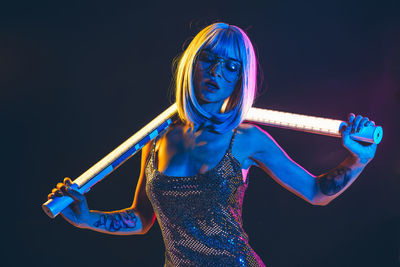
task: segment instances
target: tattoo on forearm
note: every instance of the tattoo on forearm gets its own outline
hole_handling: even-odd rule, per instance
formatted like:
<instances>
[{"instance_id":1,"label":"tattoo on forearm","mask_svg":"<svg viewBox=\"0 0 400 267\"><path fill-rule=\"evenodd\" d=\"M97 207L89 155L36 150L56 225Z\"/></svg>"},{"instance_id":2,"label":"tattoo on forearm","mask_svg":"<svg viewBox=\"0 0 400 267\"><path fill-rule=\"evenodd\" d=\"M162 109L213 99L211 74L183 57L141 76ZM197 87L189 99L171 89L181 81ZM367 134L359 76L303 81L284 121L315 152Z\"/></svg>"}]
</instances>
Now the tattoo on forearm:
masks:
<instances>
[{"instance_id":1,"label":"tattoo on forearm","mask_svg":"<svg viewBox=\"0 0 400 267\"><path fill-rule=\"evenodd\" d=\"M320 187L322 193L329 196L337 193L345 187L351 178L351 169L347 167L341 167L336 169L335 169L327 173L320 178L318 180Z\"/></svg>"},{"instance_id":2,"label":"tattoo on forearm","mask_svg":"<svg viewBox=\"0 0 400 267\"><path fill-rule=\"evenodd\" d=\"M128 211L121 212L114 214L109 214L101 215L99 220L94 223L95 228L96 227L103 227L107 230L111 232L119 231L119 230L123 229L127 229L136 228L137 218L136 216L132 210L128 210Z\"/></svg>"}]
</instances>

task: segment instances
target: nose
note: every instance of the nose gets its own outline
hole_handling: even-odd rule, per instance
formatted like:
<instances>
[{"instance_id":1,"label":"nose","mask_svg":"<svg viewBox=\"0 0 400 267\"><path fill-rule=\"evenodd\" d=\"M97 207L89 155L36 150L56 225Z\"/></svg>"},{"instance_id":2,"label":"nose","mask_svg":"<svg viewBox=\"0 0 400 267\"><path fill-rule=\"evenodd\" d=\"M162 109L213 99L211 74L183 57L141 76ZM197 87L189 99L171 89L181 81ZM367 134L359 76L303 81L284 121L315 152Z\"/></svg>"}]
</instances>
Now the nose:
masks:
<instances>
[{"instance_id":1,"label":"nose","mask_svg":"<svg viewBox=\"0 0 400 267\"><path fill-rule=\"evenodd\" d=\"M222 69L220 67L218 73L217 71L217 66L221 65L222 68L222 66L221 61L219 61L215 63L210 70L210 74L215 77L215 76L222 77L221 73Z\"/></svg>"}]
</instances>

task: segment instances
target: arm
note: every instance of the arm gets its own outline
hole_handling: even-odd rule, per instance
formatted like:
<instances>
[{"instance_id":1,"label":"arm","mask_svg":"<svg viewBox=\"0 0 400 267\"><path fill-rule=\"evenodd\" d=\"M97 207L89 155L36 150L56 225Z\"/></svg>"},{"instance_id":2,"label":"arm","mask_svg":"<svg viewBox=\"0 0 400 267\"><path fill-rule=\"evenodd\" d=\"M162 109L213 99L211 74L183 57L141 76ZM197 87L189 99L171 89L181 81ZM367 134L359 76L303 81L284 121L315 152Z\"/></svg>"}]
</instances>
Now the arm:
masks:
<instances>
[{"instance_id":1,"label":"arm","mask_svg":"<svg viewBox=\"0 0 400 267\"><path fill-rule=\"evenodd\" d=\"M128 208L123 210L108 212L90 210L89 215L85 221L79 227L83 229L87 229L108 234L123 235L142 234L143 230L142 223L138 214L134 209Z\"/></svg>"},{"instance_id":2,"label":"arm","mask_svg":"<svg viewBox=\"0 0 400 267\"><path fill-rule=\"evenodd\" d=\"M360 116L355 119L349 117L349 125L343 133L343 145L350 151L350 155L338 166L329 172L318 176L318 177L310 173L290 158L269 134L256 126L252 126L247 130L250 142L250 150L253 154L249 157L254 163L265 171L276 181L287 189L310 203L314 205L325 205L338 196L357 178L367 163L372 159L377 146L373 144L365 146L349 138L350 130L368 123L368 119Z\"/></svg>"},{"instance_id":3,"label":"arm","mask_svg":"<svg viewBox=\"0 0 400 267\"><path fill-rule=\"evenodd\" d=\"M106 212L93 210L89 211L85 196L70 188L72 182L70 178L65 178L63 183L57 184L57 188L54 188L48 197L61 196L65 194L74 199L73 203L61 212L62 217L70 223L78 228L87 229L104 233L116 235L121 235L144 234L150 229L154 222L155 218L151 204L147 197L145 190L146 179L145 178L145 163L150 151L151 144L147 144L142 150L141 170L135 194L134 201L131 207L122 210Z\"/></svg>"},{"instance_id":4,"label":"arm","mask_svg":"<svg viewBox=\"0 0 400 267\"><path fill-rule=\"evenodd\" d=\"M152 145L152 141L142 149L141 167L140 174L136 189L134 200L132 206L129 208L121 210L109 212L103 212L92 210L90 210L88 218L82 228L88 229L104 233L118 235L145 234L153 226L155 219L155 215L150 202L146 195L145 188L146 184L145 169L146 161L150 153Z\"/></svg>"},{"instance_id":5,"label":"arm","mask_svg":"<svg viewBox=\"0 0 400 267\"><path fill-rule=\"evenodd\" d=\"M368 163L363 163L360 159L350 154L344 161L335 168L328 172L317 177L316 181L318 189L314 197L314 202L319 205L325 205L338 196L343 192L355 181L362 171L367 164Z\"/></svg>"},{"instance_id":6,"label":"arm","mask_svg":"<svg viewBox=\"0 0 400 267\"><path fill-rule=\"evenodd\" d=\"M349 137L350 134L360 130L369 124L374 124L374 122L368 120L368 118L360 116L354 117L356 116L350 112L348 120L348 125L342 133L342 139L343 145L351 154L336 168L328 172L317 177L317 184L319 189L315 197L315 201L321 205L325 205L338 196L350 186L357 178L365 167L373 158L375 154L377 146L376 144L368 144L355 141Z\"/></svg>"}]
</instances>

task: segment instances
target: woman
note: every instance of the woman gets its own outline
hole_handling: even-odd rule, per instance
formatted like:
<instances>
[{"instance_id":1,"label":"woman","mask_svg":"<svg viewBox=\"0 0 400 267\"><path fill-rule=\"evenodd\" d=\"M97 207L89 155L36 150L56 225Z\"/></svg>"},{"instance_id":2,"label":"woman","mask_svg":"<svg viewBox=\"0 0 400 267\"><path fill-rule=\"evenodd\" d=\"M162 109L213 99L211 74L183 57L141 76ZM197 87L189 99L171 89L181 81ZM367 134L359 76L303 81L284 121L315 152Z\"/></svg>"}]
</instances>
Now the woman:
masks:
<instances>
[{"instance_id":1,"label":"woman","mask_svg":"<svg viewBox=\"0 0 400 267\"><path fill-rule=\"evenodd\" d=\"M134 201L131 207L120 211L102 212L88 209L85 197L70 188L71 181L68 177L51 192L49 198L66 194L75 199L74 203L62 212L63 217L75 226L110 234L144 234L152 227L156 216L161 228L166 249L165 266L265 266L248 242L248 237L242 227L241 213L244 194L248 184L247 174L251 165L260 167L285 188L314 205L325 205L342 193L358 176L365 166L375 156L376 144L365 145L348 138L351 133L374 123L361 116L349 115L348 126L342 133L343 145L351 153L337 168L319 176L312 175L290 158L268 133L254 125L242 123L245 114L252 105L256 89L256 59L253 47L247 35L238 27L221 23L215 23L205 28L194 38L180 58L176 73L176 101L178 105L179 119L154 141L146 145L142 150L141 172L137 186Z\"/></svg>"}]
</instances>

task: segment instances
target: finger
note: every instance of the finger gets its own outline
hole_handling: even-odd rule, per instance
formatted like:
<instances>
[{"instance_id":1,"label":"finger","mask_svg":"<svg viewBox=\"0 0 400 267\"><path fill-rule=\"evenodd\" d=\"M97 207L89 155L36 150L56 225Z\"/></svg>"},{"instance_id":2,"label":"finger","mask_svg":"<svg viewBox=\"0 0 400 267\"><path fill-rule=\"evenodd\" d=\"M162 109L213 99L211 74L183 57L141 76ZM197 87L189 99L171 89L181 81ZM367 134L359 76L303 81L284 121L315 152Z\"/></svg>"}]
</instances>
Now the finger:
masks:
<instances>
[{"instance_id":1,"label":"finger","mask_svg":"<svg viewBox=\"0 0 400 267\"><path fill-rule=\"evenodd\" d=\"M52 195L53 193L56 197L60 197L64 195L63 194L59 189L55 188L52 189Z\"/></svg>"},{"instance_id":2,"label":"finger","mask_svg":"<svg viewBox=\"0 0 400 267\"><path fill-rule=\"evenodd\" d=\"M351 124L353 121L355 117L355 114L353 113L349 113L348 118L349 123Z\"/></svg>"},{"instance_id":3,"label":"finger","mask_svg":"<svg viewBox=\"0 0 400 267\"><path fill-rule=\"evenodd\" d=\"M371 121L369 120L365 122L364 125L366 127L370 126L371 125L372 125Z\"/></svg>"},{"instance_id":4,"label":"finger","mask_svg":"<svg viewBox=\"0 0 400 267\"><path fill-rule=\"evenodd\" d=\"M66 185L63 183L57 183L56 188L59 189L60 189L64 186Z\"/></svg>"},{"instance_id":5,"label":"finger","mask_svg":"<svg viewBox=\"0 0 400 267\"><path fill-rule=\"evenodd\" d=\"M346 127L343 132L344 135L350 135L352 128L352 124L348 122L346 123Z\"/></svg>"},{"instance_id":6,"label":"finger","mask_svg":"<svg viewBox=\"0 0 400 267\"><path fill-rule=\"evenodd\" d=\"M356 129L357 129L359 124L363 117L360 115L358 115L353 122L352 127L351 133L355 133Z\"/></svg>"},{"instance_id":7,"label":"finger","mask_svg":"<svg viewBox=\"0 0 400 267\"><path fill-rule=\"evenodd\" d=\"M68 190L69 186L68 186L64 184L64 185L61 186L60 189L64 194L68 194Z\"/></svg>"},{"instance_id":8,"label":"finger","mask_svg":"<svg viewBox=\"0 0 400 267\"><path fill-rule=\"evenodd\" d=\"M344 132L348 133L349 129L350 128L348 123L344 122L340 126L339 132L341 133L345 133Z\"/></svg>"},{"instance_id":9,"label":"finger","mask_svg":"<svg viewBox=\"0 0 400 267\"><path fill-rule=\"evenodd\" d=\"M367 122L370 120L366 117L362 118L362 119L358 125L358 127L356 131L356 132L360 132L365 126L366 122Z\"/></svg>"},{"instance_id":10,"label":"finger","mask_svg":"<svg viewBox=\"0 0 400 267\"><path fill-rule=\"evenodd\" d=\"M72 186L72 181L69 177L65 177L63 181L64 183L65 184L70 186L71 184Z\"/></svg>"},{"instance_id":11,"label":"finger","mask_svg":"<svg viewBox=\"0 0 400 267\"><path fill-rule=\"evenodd\" d=\"M52 199L56 196L52 193L48 194L48 199Z\"/></svg>"},{"instance_id":12,"label":"finger","mask_svg":"<svg viewBox=\"0 0 400 267\"><path fill-rule=\"evenodd\" d=\"M374 126L375 126L375 122L373 121L369 121L365 124L367 124L367 127Z\"/></svg>"}]
</instances>

